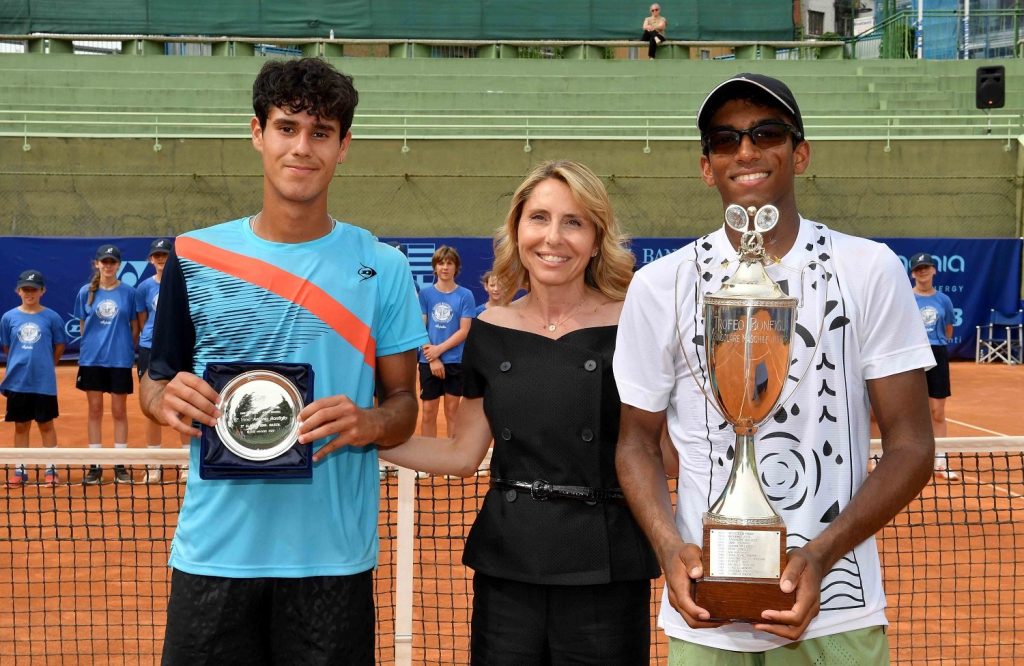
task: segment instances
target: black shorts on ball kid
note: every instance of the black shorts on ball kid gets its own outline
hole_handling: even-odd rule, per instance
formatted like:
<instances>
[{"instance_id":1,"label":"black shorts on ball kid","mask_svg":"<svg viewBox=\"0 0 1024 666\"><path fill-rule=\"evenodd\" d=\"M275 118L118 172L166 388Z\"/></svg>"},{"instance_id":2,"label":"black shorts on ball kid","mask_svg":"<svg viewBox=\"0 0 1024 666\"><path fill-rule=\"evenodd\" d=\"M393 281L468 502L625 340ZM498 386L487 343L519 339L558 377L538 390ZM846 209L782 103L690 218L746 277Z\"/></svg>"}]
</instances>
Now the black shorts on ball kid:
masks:
<instances>
[{"instance_id":1,"label":"black shorts on ball kid","mask_svg":"<svg viewBox=\"0 0 1024 666\"><path fill-rule=\"evenodd\" d=\"M113 368L98 366L80 366L76 380L76 388L83 391L95 391L114 394L133 394L132 368Z\"/></svg>"},{"instance_id":2,"label":"black shorts on ball kid","mask_svg":"<svg viewBox=\"0 0 1024 666\"><path fill-rule=\"evenodd\" d=\"M948 348L944 345L931 345L936 364L932 369L926 371L926 377L929 397L933 399L944 399L949 397L951 393L950 373L948 355Z\"/></svg>"},{"instance_id":3,"label":"black shorts on ball kid","mask_svg":"<svg viewBox=\"0 0 1024 666\"><path fill-rule=\"evenodd\" d=\"M42 424L53 420L59 416L57 395L10 391L3 391L7 399L5 421L19 423L34 421Z\"/></svg>"},{"instance_id":4,"label":"black shorts on ball kid","mask_svg":"<svg viewBox=\"0 0 1024 666\"><path fill-rule=\"evenodd\" d=\"M446 394L461 397L463 393L463 384L461 363L444 363L445 377L441 379L432 374L429 363L419 363L420 395L421 400L435 400Z\"/></svg>"}]
</instances>

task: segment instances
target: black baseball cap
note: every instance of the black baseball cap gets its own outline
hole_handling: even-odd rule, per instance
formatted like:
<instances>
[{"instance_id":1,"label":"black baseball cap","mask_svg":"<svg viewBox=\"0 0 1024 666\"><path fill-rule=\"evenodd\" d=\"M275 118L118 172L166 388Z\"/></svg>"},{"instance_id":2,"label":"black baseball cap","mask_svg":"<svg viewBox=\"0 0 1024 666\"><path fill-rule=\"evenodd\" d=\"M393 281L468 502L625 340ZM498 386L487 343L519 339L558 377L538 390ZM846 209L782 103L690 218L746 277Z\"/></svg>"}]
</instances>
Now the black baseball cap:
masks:
<instances>
[{"instance_id":1,"label":"black baseball cap","mask_svg":"<svg viewBox=\"0 0 1024 666\"><path fill-rule=\"evenodd\" d=\"M45 279L43 275L40 271L30 269L22 272L18 277L17 288L26 287L45 288Z\"/></svg>"},{"instance_id":2,"label":"black baseball cap","mask_svg":"<svg viewBox=\"0 0 1024 666\"><path fill-rule=\"evenodd\" d=\"M794 96L789 87L780 80L766 75L753 73L741 73L719 84L705 98L697 113L697 126L702 134L706 132L711 119L715 112L729 100L741 98L753 92L761 97L766 95L791 116L794 124L803 138L804 130L801 113Z\"/></svg>"},{"instance_id":3,"label":"black baseball cap","mask_svg":"<svg viewBox=\"0 0 1024 666\"><path fill-rule=\"evenodd\" d=\"M931 254L921 252L923 253L918 253L912 256L910 260L910 270L912 271L921 266L925 266L926 265L934 267L937 265Z\"/></svg>"},{"instance_id":4,"label":"black baseball cap","mask_svg":"<svg viewBox=\"0 0 1024 666\"><path fill-rule=\"evenodd\" d=\"M152 256L153 254L164 253L169 254L173 246L173 242L171 240L164 238L153 240L150 246L148 256Z\"/></svg>"},{"instance_id":5,"label":"black baseball cap","mask_svg":"<svg viewBox=\"0 0 1024 666\"><path fill-rule=\"evenodd\" d=\"M105 244L98 248L95 255L95 260L102 260L108 258L116 259L119 263L121 260L121 254L118 248L112 244Z\"/></svg>"}]
</instances>

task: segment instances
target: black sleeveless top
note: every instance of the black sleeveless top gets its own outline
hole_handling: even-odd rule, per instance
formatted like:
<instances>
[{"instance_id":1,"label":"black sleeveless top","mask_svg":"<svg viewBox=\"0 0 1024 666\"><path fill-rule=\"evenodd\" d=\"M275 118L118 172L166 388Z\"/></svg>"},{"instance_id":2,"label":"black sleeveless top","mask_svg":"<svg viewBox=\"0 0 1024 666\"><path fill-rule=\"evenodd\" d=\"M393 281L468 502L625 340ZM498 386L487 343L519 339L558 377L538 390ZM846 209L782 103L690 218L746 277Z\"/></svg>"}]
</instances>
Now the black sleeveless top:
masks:
<instances>
[{"instance_id":1,"label":"black sleeveless top","mask_svg":"<svg viewBox=\"0 0 1024 666\"><path fill-rule=\"evenodd\" d=\"M470 329L463 355L464 396L482 399L494 439L491 467L491 477L519 481L543 480L552 484L609 488L619 487L614 462L621 405L611 369L617 326L594 327L571 332L557 340L476 320ZM484 574L529 583L569 585L596 584L658 577L660 571L650 546L622 499L589 505L576 499L552 498L540 502L526 492L491 487L468 537L463 556L464 564Z\"/></svg>"}]
</instances>

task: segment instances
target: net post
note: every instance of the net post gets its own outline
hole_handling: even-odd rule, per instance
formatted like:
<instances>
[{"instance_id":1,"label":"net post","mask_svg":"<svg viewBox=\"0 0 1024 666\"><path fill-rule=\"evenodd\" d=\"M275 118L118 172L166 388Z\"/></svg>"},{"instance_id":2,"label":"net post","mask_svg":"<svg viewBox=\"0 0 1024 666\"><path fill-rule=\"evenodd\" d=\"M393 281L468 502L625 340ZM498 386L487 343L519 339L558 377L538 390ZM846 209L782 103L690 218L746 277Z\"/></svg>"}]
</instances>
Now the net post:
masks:
<instances>
[{"instance_id":1,"label":"net post","mask_svg":"<svg viewBox=\"0 0 1024 666\"><path fill-rule=\"evenodd\" d=\"M395 599L395 666L408 666L412 665L413 598L415 525L416 474L414 470L398 467L398 490Z\"/></svg>"}]
</instances>

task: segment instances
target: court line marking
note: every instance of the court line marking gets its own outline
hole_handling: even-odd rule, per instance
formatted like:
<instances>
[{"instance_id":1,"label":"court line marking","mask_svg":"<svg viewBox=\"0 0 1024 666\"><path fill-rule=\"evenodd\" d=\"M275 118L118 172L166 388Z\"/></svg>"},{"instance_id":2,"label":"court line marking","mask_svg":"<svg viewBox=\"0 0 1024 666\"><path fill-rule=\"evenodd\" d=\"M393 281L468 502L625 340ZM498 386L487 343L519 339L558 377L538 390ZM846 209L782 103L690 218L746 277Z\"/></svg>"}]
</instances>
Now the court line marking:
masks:
<instances>
[{"instance_id":1,"label":"court line marking","mask_svg":"<svg viewBox=\"0 0 1024 666\"><path fill-rule=\"evenodd\" d=\"M962 482L970 482L977 485L983 485L991 487L995 491L1005 493L1006 499L1013 500L1024 498L1024 495L1015 492L1006 487L990 482L983 481L977 476L966 474L959 472ZM951 481L947 480L946 483L955 484L959 482Z\"/></svg>"},{"instance_id":2,"label":"court line marking","mask_svg":"<svg viewBox=\"0 0 1024 666\"><path fill-rule=\"evenodd\" d=\"M1002 437L1008 437L1010 435L985 428L960 421L947 418L946 420L950 423L969 428L990 434Z\"/></svg>"}]
</instances>

